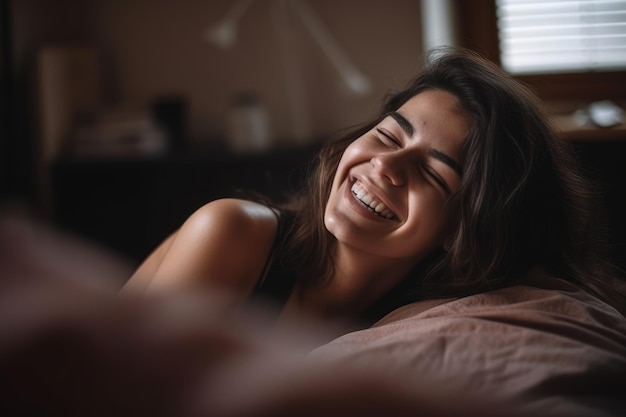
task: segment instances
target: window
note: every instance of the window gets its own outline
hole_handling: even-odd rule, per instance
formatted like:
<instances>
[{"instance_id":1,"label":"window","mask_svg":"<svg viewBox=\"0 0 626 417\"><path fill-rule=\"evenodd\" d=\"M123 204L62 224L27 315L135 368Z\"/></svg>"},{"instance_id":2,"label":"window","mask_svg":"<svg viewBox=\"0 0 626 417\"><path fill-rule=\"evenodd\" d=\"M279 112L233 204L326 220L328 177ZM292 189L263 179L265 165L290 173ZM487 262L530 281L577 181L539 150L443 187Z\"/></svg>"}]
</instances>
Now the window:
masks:
<instances>
[{"instance_id":1,"label":"window","mask_svg":"<svg viewBox=\"0 0 626 417\"><path fill-rule=\"evenodd\" d=\"M461 45L481 52L531 87L544 99L559 99L573 100L626 99L626 0L456 0L460 41Z\"/></svg>"},{"instance_id":2,"label":"window","mask_svg":"<svg viewBox=\"0 0 626 417\"><path fill-rule=\"evenodd\" d=\"M524 74L624 69L626 65L626 0L570 0L566 1L497 0L497 19L502 67L513 74Z\"/></svg>"}]
</instances>

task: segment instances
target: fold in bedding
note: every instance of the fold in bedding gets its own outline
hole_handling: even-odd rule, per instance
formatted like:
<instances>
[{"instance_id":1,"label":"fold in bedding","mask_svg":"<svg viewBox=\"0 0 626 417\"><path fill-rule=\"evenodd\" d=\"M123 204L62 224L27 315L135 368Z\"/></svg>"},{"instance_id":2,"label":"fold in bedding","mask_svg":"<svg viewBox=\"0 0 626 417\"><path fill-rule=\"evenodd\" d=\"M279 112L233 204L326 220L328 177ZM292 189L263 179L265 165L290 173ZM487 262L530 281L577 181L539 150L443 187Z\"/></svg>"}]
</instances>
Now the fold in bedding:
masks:
<instances>
[{"instance_id":1,"label":"fold in bedding","mask_svg":"<svg viewBox=\"0 0 626 417\"><path fill-rule=\"evenodd\" d=\"M367 367L378 367L388 371L399 372L415 381L417 386L423 384L498 403L512 404L527 415L609 416L626 415L626 400L622 400L626 378L626 320L617 310L565 281L552 278L541 278L541 287L521 285L457 299L423 301L408 305L394 311L370 328L347 334L311 352L310 358L326 361L335 361Z\"/></svg>"}]
</instances>

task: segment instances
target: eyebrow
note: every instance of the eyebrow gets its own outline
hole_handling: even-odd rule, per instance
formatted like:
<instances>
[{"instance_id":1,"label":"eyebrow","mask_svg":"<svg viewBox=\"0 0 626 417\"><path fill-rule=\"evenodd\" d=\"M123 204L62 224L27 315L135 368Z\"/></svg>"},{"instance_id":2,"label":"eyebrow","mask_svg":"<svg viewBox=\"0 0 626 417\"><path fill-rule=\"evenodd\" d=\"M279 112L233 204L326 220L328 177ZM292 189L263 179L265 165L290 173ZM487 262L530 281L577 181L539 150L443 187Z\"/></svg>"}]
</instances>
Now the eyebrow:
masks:
<instances>
[{"instance_id":1,"label":"eyebrow","mask_svg":"<svg viewBox=\"0 0 626 417\"><path fill-rule=\"evenodd\" d=\"M412 137L415 132L415 130L412 124L403 116L399 113L395 111L388 113L388 116L391 116L398 124L402 129L410 138L411 135Z\"/></svg>"},{"instance_id":2,"label":"eyebrow","mask_svg":"<svg viewBox=\"0 0 626 417\"><path fill-rule=\"evenodd\" d=\"M454 159L438 150L432 148L428 150L428 154L449 166L451 168L460 176L462 176L462 169L460 165Z\"/></svg>"},{"instance_id":3,"label":"eyebrow","mask_svg":"<svg viewBox=\"0 0 626 417\"><path fill-rule=\"evenodd\" d=\"M438 150L432 148L427 151L429 155L444 163L454 170L459 176L462 176L462 167L453 158ZM415 133L415 128L404 116L395 111L388 113L388 116L392 117L397 123L404 132L410 137Z\"/></svg>"}]
</instances>

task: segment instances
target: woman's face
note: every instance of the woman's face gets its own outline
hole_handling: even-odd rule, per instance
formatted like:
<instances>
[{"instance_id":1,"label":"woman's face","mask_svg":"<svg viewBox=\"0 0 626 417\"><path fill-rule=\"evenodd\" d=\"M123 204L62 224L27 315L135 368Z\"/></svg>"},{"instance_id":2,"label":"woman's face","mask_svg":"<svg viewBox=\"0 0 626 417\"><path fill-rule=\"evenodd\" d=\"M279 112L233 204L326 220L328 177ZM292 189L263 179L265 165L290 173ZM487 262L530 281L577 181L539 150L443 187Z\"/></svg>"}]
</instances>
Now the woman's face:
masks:
<instances>
[{"instance_id":1,"label":"woman's face","mask_svg":"<svg viewBox=\"0 0 626 417\"><path fill-rule=\"evenodd\" d=\"M437 248L453 235L455 226L454 209L447 201L459 189L462 173L461 150L471 122L467 113L463 111L454 95L440 90L427 90L413 97L396 111L388 115L376 126L347 147L338 165L325 211L325 226L340 244L374 255L406 261L414 265Z\"/></svg>"}]
</instances>

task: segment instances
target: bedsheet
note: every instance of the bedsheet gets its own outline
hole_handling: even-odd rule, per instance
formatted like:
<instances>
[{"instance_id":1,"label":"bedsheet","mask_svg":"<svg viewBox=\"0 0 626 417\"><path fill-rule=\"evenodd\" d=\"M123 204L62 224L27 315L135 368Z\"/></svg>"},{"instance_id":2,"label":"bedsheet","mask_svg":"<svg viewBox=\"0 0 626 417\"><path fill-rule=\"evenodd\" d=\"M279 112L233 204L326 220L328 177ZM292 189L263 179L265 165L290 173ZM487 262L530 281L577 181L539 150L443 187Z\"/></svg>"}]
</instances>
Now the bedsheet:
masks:
<instances>
[{"instance_id":1,"label":"bedsheet","mask_svg":"<svg viewBox=\"0 0 626 417\"><path fill-rule=\"evenodd\" d=\"M457 299L432 300L413 303L393 311L370 328L346 334L312 351L308 357L318 360L350 363L363 367L379 367L392 372L403 373L420 383L499 403L512 404L524 415L603 416L626 416L626 400L622 399L626 393L626 320L617 310L565 281L546 277L538 280L542 286L521 285Z\"/></svg>"}]
</instances>

